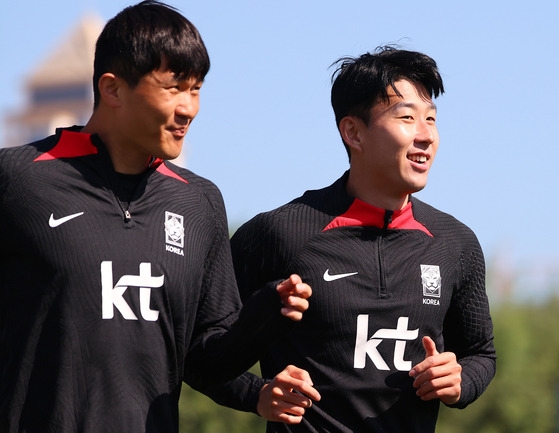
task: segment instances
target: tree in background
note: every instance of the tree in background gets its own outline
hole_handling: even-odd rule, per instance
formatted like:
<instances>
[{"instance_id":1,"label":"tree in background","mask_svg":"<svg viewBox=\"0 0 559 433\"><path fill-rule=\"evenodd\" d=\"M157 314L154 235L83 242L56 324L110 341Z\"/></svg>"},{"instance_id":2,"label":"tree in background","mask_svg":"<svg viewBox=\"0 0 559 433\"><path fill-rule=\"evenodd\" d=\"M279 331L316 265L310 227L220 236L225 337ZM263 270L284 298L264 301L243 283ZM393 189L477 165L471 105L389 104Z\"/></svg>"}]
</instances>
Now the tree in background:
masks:
<instances>
[{"instance_id":1,"label":"tree in background","mask_svg":"<svg viewBox=\"0 0 559 433\"><path fill-rule=\"evenodd\" d=\"M252 413L242 412L220 406L204 395L183 384L179 406L179 429L180 433L265 433L266 423L264 419ZM251 371L256 374L259 374L259 367L254 367Z\"/></svg>"},{"instance_id":2,"label":"tree in background","mask_svg":"<svg viewBox=\"0 0 559 433\"><path fill-rule=\"evenodd\" d=\"M559 433L558 406L559 402L559 297L542 304L522 304L506 303L493 310L495 342L498 357L496 376L485 393L474 403L463 411L442 407L436 433Z\"/></svg>"}]
</instances>

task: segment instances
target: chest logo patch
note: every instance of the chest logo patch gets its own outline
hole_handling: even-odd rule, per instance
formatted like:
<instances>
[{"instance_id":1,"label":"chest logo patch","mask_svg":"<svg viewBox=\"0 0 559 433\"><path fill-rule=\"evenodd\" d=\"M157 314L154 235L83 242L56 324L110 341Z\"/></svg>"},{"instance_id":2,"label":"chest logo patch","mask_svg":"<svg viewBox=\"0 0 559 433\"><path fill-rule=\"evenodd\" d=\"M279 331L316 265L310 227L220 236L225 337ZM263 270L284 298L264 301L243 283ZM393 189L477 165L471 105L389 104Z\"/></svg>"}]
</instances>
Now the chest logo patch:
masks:
<instances>
[{"instance_id":1,"label":"chest logo patch","mask_svg":"<svg viewBox=\"0 0 559 433\"><path fill-rule=\"evenodd\" d=\"M420 265L421 269L421 277L423 289L423 295L427 297L436 298L440 298L442 289L442 280L439 266L435 265L424 265Z\"/></svg>"},{"instance_id":2,"label":"chest logo patch","mask_svg":"<svg viewBox=\"0 0 559 433\"><path fill-rule=\"evenodd\" d=\"M165 219L164 223L166 246L166 250L180 255L184 256L183 248L184 246L184 217L180 215L171 212L165 211Z\"/></svg>"}]
</instances>

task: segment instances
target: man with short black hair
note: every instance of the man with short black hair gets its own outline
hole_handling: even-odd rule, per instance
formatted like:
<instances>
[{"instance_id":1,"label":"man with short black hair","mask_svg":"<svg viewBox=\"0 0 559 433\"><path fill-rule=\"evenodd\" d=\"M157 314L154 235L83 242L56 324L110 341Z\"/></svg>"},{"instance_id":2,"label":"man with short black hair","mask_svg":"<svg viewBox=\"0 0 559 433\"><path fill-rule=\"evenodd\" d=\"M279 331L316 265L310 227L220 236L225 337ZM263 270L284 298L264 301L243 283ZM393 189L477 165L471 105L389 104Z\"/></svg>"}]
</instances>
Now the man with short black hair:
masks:
<instances>
[{"instance_id":1,"label":"man with short black hair","mask_svg":"<svg viewBox=\"0 0 559 433\"><path fill-rule=\"evenodd\" d=\"M307 307L311 289L295 275L266 284L242 310L231 261L227 223L221 194L211 182L166 161L178 157L186 133L198 111L200 88L210 65L205 46L195 27L172 7L150 0L125 9L107 23L97 42L94 69L95 109L86 126L58 129L55 135L29 145L0 150L0 420L0 432L118 432L178 432L178 402L182 380L199 389L239 375L258 359L271 331L279 331L289 319L299 320ZM314 390L302 380L300 391L313 394Z\"/></svg>"},{"instance_id":2,"label":"man with short black hair","mask_svg":"<svg viewBox=\"0 0 559 433\"><path fill-rule=\"evenodd\" d=\"M267 432L434 432L440 400L448 406L463 408L479 397L495 374L495 354L490 313L485 290L485 266L481 247L471 230L448 214L439 211L411 196L424 187L439 144L436 122L437 110L432 99L445 91L435 60L422 53L384 47L356 58L342 58L337 64L331 98L338 128L350 159L350 169L338 181L323 189L309 192L276 210L260 214L241 227L232 238L233 261L242 298L247 300L255 289L285 273L297 273L313 287L313 301L301 322L293 325L293 330L274 343L261 361L263 377L271 379L291 363L307 371L322 399L311 406L291 389L289 372L284 372L269 382L249 375L228 384L226 391L212 395L216 400L259 413L269 420ZM258 406L252 405L246 382L250 380L259 397Z\"/></svg>"}]
</instances>

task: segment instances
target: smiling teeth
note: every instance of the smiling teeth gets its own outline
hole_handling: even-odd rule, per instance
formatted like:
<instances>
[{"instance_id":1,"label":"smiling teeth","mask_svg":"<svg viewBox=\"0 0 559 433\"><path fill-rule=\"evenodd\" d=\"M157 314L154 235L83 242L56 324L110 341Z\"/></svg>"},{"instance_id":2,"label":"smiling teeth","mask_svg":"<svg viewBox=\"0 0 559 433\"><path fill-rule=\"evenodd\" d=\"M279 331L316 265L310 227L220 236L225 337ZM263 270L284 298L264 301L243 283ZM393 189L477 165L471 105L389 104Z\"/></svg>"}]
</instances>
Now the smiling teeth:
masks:
<instances>
[{"instance_id":1,"label":"smiling teeth","mask_svg":"<svg viewBox=\"0 0 559 433\"><path fill-rule=\"evenodd\" d=\"M414 162L423 163L427 162L427 158L428 157L424 156L413 155L408 158Z\"/></svg>"}]
</instances>

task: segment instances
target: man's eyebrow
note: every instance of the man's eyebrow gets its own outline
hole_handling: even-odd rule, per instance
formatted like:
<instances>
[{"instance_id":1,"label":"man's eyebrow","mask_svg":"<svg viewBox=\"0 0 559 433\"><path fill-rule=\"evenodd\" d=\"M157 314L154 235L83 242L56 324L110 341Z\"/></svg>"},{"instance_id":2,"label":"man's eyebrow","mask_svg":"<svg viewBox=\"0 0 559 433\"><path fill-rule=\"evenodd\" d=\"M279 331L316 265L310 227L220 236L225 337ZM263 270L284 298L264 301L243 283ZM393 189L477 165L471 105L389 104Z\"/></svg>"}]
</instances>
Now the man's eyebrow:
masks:
<instances>
[{"instance_id":1,"label":"man's eyebrow","mask_svg":"<svg viewBox=\"0 0 559 433\"><path fill-rule=\"evenodd\" d=\"M393 107L394 109L399 108L410 108L414 109L417 108L417 104L413 102L401 101L396 103ZM434 102L430 102L428 109L432 110L437 111L437 108L435 103Z\"/></svg>"}]
</instances>

